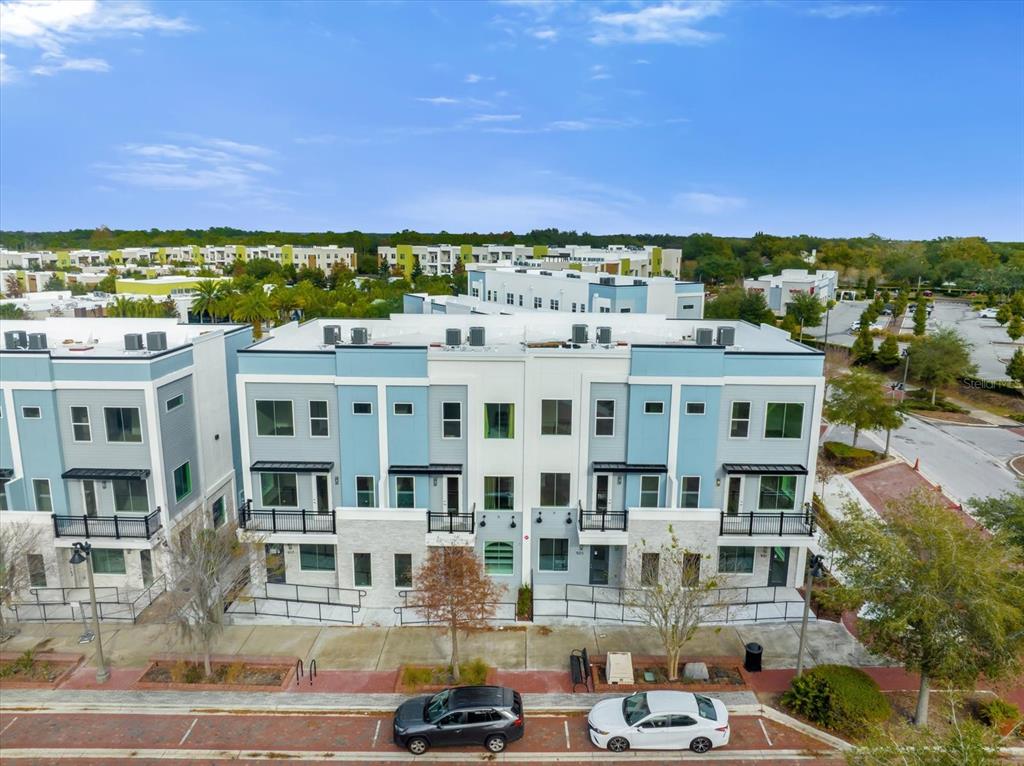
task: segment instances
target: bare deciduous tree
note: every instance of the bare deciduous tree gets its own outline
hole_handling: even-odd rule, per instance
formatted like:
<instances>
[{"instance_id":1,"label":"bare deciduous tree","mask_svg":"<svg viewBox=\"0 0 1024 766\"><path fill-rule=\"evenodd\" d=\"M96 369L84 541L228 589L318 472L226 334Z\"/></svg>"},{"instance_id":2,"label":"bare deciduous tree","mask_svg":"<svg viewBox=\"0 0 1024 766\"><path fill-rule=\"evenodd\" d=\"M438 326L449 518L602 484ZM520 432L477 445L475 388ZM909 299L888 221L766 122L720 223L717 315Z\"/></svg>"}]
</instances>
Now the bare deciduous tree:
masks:
<instances>
[{"instance_id":1,"label":"bare deciduous tree","mask_svg":"<svg viewBox=\"0 0 1024 766\"><path fill-rule=\"evenodd\" d=\"M40 536L38 526L30 523L4 523L0 528L0 640L9 637L6 615L17 595L31 586L31 579L27 555L37 551Z\"/></svg>"},{"instance_id":2,"label":"bare deciduous tree","mask_svg":"<svg viewBox=\"0 0 1024 766\"><path fill-rule=\"evenodd\" d=\"M506 588L495 584L485 572L481 561L469 547L443 546L430 548L425 563L416 575L416 591L413 606L421 612L428 621L446 624L449 631L452 649L451 658L452 675L456 682L460 680L458 642L458 631L483 626L494 616L496 603Z\"/></svg>"}]
</instances>

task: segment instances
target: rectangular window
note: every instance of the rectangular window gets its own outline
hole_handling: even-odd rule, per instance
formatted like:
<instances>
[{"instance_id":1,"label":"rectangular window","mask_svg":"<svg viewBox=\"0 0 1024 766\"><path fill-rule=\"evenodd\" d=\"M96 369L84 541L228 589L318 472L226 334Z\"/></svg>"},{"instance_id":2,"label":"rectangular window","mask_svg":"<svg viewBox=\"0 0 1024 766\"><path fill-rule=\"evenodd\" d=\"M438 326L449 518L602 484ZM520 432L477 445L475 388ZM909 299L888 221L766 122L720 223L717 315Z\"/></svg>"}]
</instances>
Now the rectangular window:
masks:
<instances>
[{"instance_id":1,"label":"rectangular window","mask_svg":"<svg viewBox=\"0 0 1024 766\"><path fill-rule=\"evenodd\" d=\"M53 513L52 497L49 479L33 479L32 482L36 511Z\"/></svg>"},{"instance_id":2,"label":"rectangular window","mask_svg":"<svg viewBox=\"0 0 1024 766\"><path fill-rule=\"evenodd\" d=\"M168 412L172 411L182 406L184 402L184 394L180 394L167 399L165 406Z\"/></svg>"},{"instance_id":3,"label":"rectangular window","mask_svg":"<svg viewBox=\"0 0 1024 766\"><path fill-rule=\"evenodd\" d=\"M654 475L645 475L640 477L640 489L639 506L647 508L658 507L660 495L660 476Z\"/></svg>"},{"instance_id":4,"label":"rectangular window","mask_svg":"<svg viewBox=\"0 0 1024 766\"><path fill-rule=\"evenodd\" d=\"M551 299L549 304L551 310L555 311L559 310L559 299Z\"/></svg>"},{"instance_id":5,"label":"rectangular window","mask_svg":"<svg viewBox=\"0 0 1024 766\"><path fill-rule=\"evenodd\" d=\"M375 497L376 481L374 476L356 476L357 507L376 507L376 495Z\"/></svg>"},{"instance_id":6,"label":"rectangular window","mask_svg":"<svg viewBox=\"0 0 1024 766\"><path fill-rule=\"evenodd\" d=\"M652 587L657 585L660 560L660 554L657 552L642 552L640 579L640 583L642 587Z\"/></svg>"},{"instance_id":7,"label":"rectangular window","mask_svg":"<svg viewBox=\"0 0 1024 766\"><path fill-rule=\"evenodd\" d=\"M134 407L105 407L104 412L107 438L107 442L124 443L140 443L142 439L141 419L139 409Z\"/></svg>"},{"instance_id":8,"label":"rectangular window","mask_svg":"<svg viewBox=\"0 0 1024 766\"><path fill-rule=\"evenodd\" d=\"M568 539L560 538L541 538L539 542L539 569L543 571L568 572Z\"/></svg>"},{"instance_id":9,"label":"rectangular window","mask_svg":"<svg viewBox=\"0 0 1024 766\"><path fill-rule=\"evenodd\" d=\"M257 400L255 403L256 413L257 435L279 437L294 436L294 430L292 402L288 400Z\"/></svg>"},{"instance_id":10,"label":"rectangular window","mask_svg":"<svg viewBox=\"0 0 1024 766\"><path fill-rule=\"evenodd\" d=\"M352 407L352 411L354 415L371 415L373 411L372 402L353 402Z\"/></svg>"},{"instance_id":11,"label":"rectangular window","mask_svg":"<svg viewBox=\"0 0 1024 766\"><path fill-rule=\"evenodd\" d=\"M680 482L681 491L680 504L681 508L695 508L699 507L700 497L700 476L682 476Z\"/></svg>"},{"instance_id":12,"label":"rectangular window","mask_svg":"<svg viewBox=\"0 0 1024 766\"><path fill-rule=\"evenodd\" d=\"M192 481L189 461L186 462L173 471L173 477L176 501L180 502L192 492Z\"/></svg>"},{"instance_id":13,"label":"rectangular window","mask_svg":"<svg viewBox=\"0 0 1024 766\"><path fill-rule=\"evenodd\" d=\"M663 414L664 410L664 401L646 401L644 404L644 414Z\"/></svg>"},{"instance_id":14,"label":"rectangular window","mask_svg":"<svg viewBox=\"0 0 1024 766\"><path fill-rule=\"evenodd\" d=\"M260 473L262 505L269 508L284 507L298 507L297 490L297 475L293 473Z\"/></svg>"},{"instance_id":15,"label":"rectangular window","mask_svg":"<svg viewBox=\"0 0 1024 766\"><path fill-rule=\"evenodd\" d=\"M107 549L93 548L91 553L93 569L96 574L126 574L124 550L118 549Z\"/></svg>"},{"instance_id":16,"label":"rectangular window","mask_svg":"<svg viewBox=\"0 0 1024 766\"><path fill-rule=\"evenodd\" d=\"M615 400L596 400L595 421L595 436L604 437L609 437L614 435Z\"/></svg>"},{"instance_id":17,"label":"rectangular window","mask_svg":"<svg viewBox=\"0 0 1024 766\"><path fill-rule=\"evenodd\" d=\"M44 558L41 554L30 553L26 555L30 584L33 587L46 587L47 583Z\"/></svg>"},{"instance_id":18,"label":"rectangular window","mask_svg":"<svg viewBox=\"0 0 1024 766\"><path fill-rule=\"evenodd\" d=\"M539 310L542 306L542 299L539 297L535 297L534 300L534 308Z\"/></svg>"},{"instance_id":19,"label":"rectangular window","mask_svg":"<svg viewBox=\"0 0 1024 766\"><path fill-rule=\"evenodd\" d=\"M395 402L393 405L393 413L397 416L410 416L414 414L414 407L412 402Z\"/></svg>"},{"instance_id":20,"label":"rectangular window","mask_svg":"<svg viewBox=\"0 0 1024 766\"><path fill-rule=\"evenodd\" d=\"M705 402L687 402L685 406L685 411L687 415L701 415L705 414Z\"/></svg>"},{"instance_id":21,"label":"rectangular window","mask_svg":"<svg viewBox=\"0 0 1024 766\"><path fill-rule=\"evenodd\" d=\"M554 400L544 399L542 403L542 426L541 431L542 435L572 435L572 400Z\"/></svg>"},{"instance_id":22,"label":"rectangular window","mask_svg":"<svg viewBox=\"0 0 1024 766\"><path fill-rule=\"evenodd\" d=\"M515 298L514 294L510 293L506 293L506 303L509 305L514 305L515 303Z\"/></svg>"},{"instance_id":23,"label":"rectangular window","mask_svg":"<svg viewBox=\"0 0 1024 766\"><path fill-rule=\"evenodd\" d=\"M116 479L111 482L113 492L115 512L134 512L145 513L149 511L148 504L147 485L145 480L139 479Z\"/></svg>"},{"instance_id":24,"label":"rectangular window","mask_svg":"<svg viewBox=\"0 0 1024 766\"><path fill-rule=\"evenodd\" d=\"M490 575L511 576L514 572L514 546L512 542L504 541L491 541L484 544L484 564L485 572Z\"/></svg>"},{"instance_id":25,"label":"rectangular window","mask_svg":"<svg viewBox=\"0 0 1024 766\"><path fill-rule=\"evenodd\" d=\"M804 404L800 403L768 403L766 407L765 430L765 438L776 438L797 439L801 437L803 413Z\"/></svg>"},{"instance_id":26,"label":"rectangular window","mask_svg":"<svg viewBox=\"0 0 1024 766\"><path fill-rule=\"evenodd\" d=\"M226 502L224 497L220 497L214 501L211 508L213 525L215 529L225 524L226 519Z\"/></svg>"},{"instance_id":27,"label":"rectangular window","mask_svg":"<svg viewBox=\"0 0 1024 766\"><path fill-rule=\"evenodd\" d=\"M41 408L37 406L24 406L22 409L22 416L26 419L41 419Z\"/></svg>"},{"instance_id":28,"label":"rectangular window","mask_svg":"<svg viewBox=\"0 0 1024 766\"><path fill-rule=\"evenodd\" d=\"M521 307L523 306L524 297L521 293L518 296L518 306Z\"/></svg>"},{"instance_id":29,"label":"rectangular window","mask_svg":"<svg viewBox=\"0 0 1024 766\"><path fill-rule=\"evenodd\" d=\"M396 588L411 588L413 584L412 557L411 554L405 553L396 553L394 556L394 580Z\"/></svg>"},{"instance_id":30,"label":"rectangular window","mask_svg":"<svg viewBox=\"0 0 1024 766\"><path fill-rule=\"evenodd\" d=\"M304 571L335 571L335 546L327 544L300 544L300 569Z\"/></svg>"},{"instance_id":31,"label":"rectangular window","mask_svg":"<svg viewBox=\"0 0 1024 766\"><path fill-rule=\"evenodd\" d=\"M9 510L9 508L6 490L6 486L9 480L7 479L0 479L0 511L4 511Z\"/></svg>"},{"instance_id":32,"label":"rectangular window","mask_svg":"<svg viewBox=\"0 0 1024 766\"><path fill-rule=\"evenodd\" d=\"M796 483L796 476L788 475L763 475L760 480L758 509L763 510L791 510L795 508Z\"/></svg>"},{"instance_id":33,"label":"rectangular window","mask_svg":"<svg viewBox=\"0 0 1024 766\"><path fill-rule=\"evenodd\" d=\"M397 476L395 480L396 482L396 507L401 508L411 508L415 507L415 478L412 476Z\"/></svg>"},{"instance_id":34,"label":"rectangular window","mask_svg":"<svg viewBox=\"0 0 1024 766\"><path fill-rule=\"evenodd\" d=\"M484 403L484 437L490 439L509 439L514 438L514 403Z\"/></svg>"},{"instance_id":35,"label":"rectangular window","mask_svg":"<svg viewBox=\"0 0 1024 766\"><path fill-rule=\"evenodd\" d=\"M355 587L372 587L371 554L367 553L353 553L353 579Z\"/></svg>"},{"instance_id":36,"label":"rectangular window","mask_svg":"<svg viewBox=\"0 0 1024 766\"><path fill-rule=\"evenodd\" d=\"M451 439L461 439L462 415L461 402L442 402L442 438Z\"/></svg>"},{"instance_id":37,"label":"rectangular window","mask_svg":"<svg viewBox=\"0 0 1024 766\"><path fill-rule=\"evenodd\" d=\"M484 476L484 510L512 510L514 505L514 477L492 476Z\"/></svg>"},{"instance_id":38,"label":"rectangular window","mask_svg":"<svg viewBox=\"0 0 1024 766\"><path fill-rule=\"evenodd\" d=\"M747 438L749 434L750 416L750 402L733 402L731 406L730 438Z\"/></svg>"},{"instance_id":39,"label":"rectangular window","mask_svg":"<svg viewBox=\"0 0 1024 766\"><path fill-rule=\"evenodd\" d=\"M723 573L752 573L754 564L754 547L721 546L719 552L718 572Z\"/></svg>"},{"instance_id":40,"label":"rectangular window","mask_svg":"<svg viewBox=\"0 0 1024 766\"><path fill-rule=\"evenodd\" d=\"M71 420L73 432L73 440L76 442L91 442L91 427L88 407L82 406L71 406Z\"/></svg>"},{"instance_id":41,"label":"rectangular window","mask_svg":"<svg viewBox=\"0 0 1024 766\"><path fill-rule=\"evenodd\" d=\"M540 507L567 507L570 503L570 473L540 473Z\"/></svg>"},{"instance_id":42,"label":"rectangular window","mask_svg":"<svg viewBox=\"0 0 1024 766\"><path fill-rule=\"evenodd\" d=\"M329 436L329 415L328 402L323 400L311 400L309 403L309 412L310 436L320 438Z\"/></svg>"}]
</instances>

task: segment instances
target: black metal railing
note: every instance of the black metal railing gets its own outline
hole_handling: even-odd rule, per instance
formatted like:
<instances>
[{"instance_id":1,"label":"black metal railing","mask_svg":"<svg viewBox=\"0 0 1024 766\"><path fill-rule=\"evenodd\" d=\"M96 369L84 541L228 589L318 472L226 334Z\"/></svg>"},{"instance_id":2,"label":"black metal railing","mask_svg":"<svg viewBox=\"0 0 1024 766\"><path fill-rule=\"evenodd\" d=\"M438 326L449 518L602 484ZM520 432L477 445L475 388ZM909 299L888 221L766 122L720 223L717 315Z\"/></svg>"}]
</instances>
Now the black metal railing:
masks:
<instances>
[{"instance_id":1,"label":"black metal railing","mask_svg":"<svg viewBox=\"0 0 1024 766\"><path fill-rule=\"evenodd\" d=\"M585 510L579 506L578 513L578 530L583 531L626 531L628 527L628 511L614 512Z\"/></svg>"},{"instance_id":2,"label":"black metal railing","mask_svg":"<svg viewBox=\"0 0 1024 766\"><path fill-rule=\"evenodd\" d=\"M52 515L55 537L82 537L89 538L96 537L120 539L125 538L135 538L150 539L162 526L160 507L146 515L135 515L89 516Z\"/></svg>"},{"instance_id":3,"label":"black metal railing","mask_svg":"<svg viewBox=\"0 0 1024 766\"><path fill-rule=\"evenodd\" d=\"M434 512L427 510L427 532L473 533L475 529L475 513L456 513Z\"/></svg>"},{"instance_id":4,"label":"black metal railing","mask_svg":"<svg viewBox=\"0 0 1024 766\"><path fill-rule=\"evenodd\" d=\"M749 536L764 535L781 536L786 535L813 536L815 529L815 522L813 512L764 512L732 514L722 513L720 517L720 535L738 535Z\"/></svg>"},{"instance_id":5,"label":"black metal railing","mask_svg":"<svg viewBox=\"0 0 1024 766\"><path fill-rule=\"evenodd\" d=\"M336 519L333 511L320 512L305 510L279 510L275 509L259 510L252 509L252 503L250 499L238 509L239 528L252 531L273 532L323 533L336 534Z\"/></svg>"}]
</instances>

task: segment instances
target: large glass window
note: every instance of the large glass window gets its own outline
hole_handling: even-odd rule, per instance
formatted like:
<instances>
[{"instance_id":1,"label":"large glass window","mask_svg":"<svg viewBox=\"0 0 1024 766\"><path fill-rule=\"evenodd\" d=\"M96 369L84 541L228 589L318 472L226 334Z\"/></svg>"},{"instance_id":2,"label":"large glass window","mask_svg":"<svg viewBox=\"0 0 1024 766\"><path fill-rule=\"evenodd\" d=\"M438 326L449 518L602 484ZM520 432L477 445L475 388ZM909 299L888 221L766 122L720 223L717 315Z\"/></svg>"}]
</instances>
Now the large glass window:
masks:
<instances>
[{"instance_id":1,"label":"large glass window","mask_svg":"<svg viewBox=\"0 0 1024 766\"><path fill-rule=\"evenodd\" d=\"M540 473L540 506L567 507L570 503L570 473Z\"/></svg>"},{"instance_id":2,"label":"large glass window","mask_svg":"<svg viewBox=\"0 0 1024 766\"><path fill-rule=\"evenodd\" d=\"M804 405L800 403L767 403L766 408L765 438L778 438L797 439L801 438L803 411Z\"/></svg>"},{"instance_id":3,"label":"large glass window","mask_svg":"<svg viewBox=\"0 0 1024 766\"><path fill-rule=\"evenodd\" d=\"M147 485L145 480L139 479L116 479L111 482L113 492L115 512L134 512L145 513L149 511L148 504Z\"/></svg>"},{"instance_id":4,"label":"large glass window","mask_svg":"<svg viewBox=\"0 0 1024 766\"><path fill-rule=\"evenodd\" d=\"M733 402L731 406L730 437L735 438L747 438L749 434L750 416L750 402Z\"/></svg>"},{"instance_id":5,"label":"large glass window","mask_svg":"<svg viewBox=\"0 0 1024 766\"><path fill-rule=\"evenodd\" d=\"M357 507L376 507L376 498L375 494L376 486L376 479L372 476L356 476Z\"/></svg>"},{"instance_id":6,"label":"large glass window","mask_svg":"<svg viewBox=\"0 0 1024 766\"><path fill-rule=\"evenodd\" d=\"M442 402L442 438L459 439L462 435L462 409L461 402Z\"/></svg>"},{"instance_id":7,"label":"large glass window","mask_svg":"<svg viewBox=\"0 0 1024 766\"><path fill-rule=\"evenodd\" d=\"M615 400L599 400L596 401L595 420L595 436L614 436Z\"/></svg>"},{"instance_id":8,"label":"large glass window","mask_svg":"<svg viewBox=\"0 0 1024 766\"><path fill-rule=\"evenodd\" d=\"M138 443L142 441L142 430L139 409L134 407L105 407L104 413L107 437L107 442L119 442Z\"/></svg>"},{"instance_id":9,"label":"large glass window","mask_svg":"<svg viewBox=\"0 0 1024 766\"><path fill-rule=\"evenodd\" d=\"M186 462L174 470L173 477L176 501L179 502L192 493L192 480L190 466L190 462Z\"/></svg>"},{"instance_id":10,"label":"large glass window","mask_svg":"<svg viewBox=\"0 0 1024 766\"><path fill-rule=\"evenodd\" d=\"M788 475L765 475L760 477L759 500L758 507L762 510L791 510L795 508L796 485L796 476Z\"/></svg>"},{"instance_id":11,"label":"large glass window","mask_svg":"<svg viewBox=\"0 0 1024 766\"><path fill-rule=\"evenodd\" d=\"M411 508L415 507L415 478L412 476L397 476L395 480L396 482L396 507L401 508Z\"/></svg>"},{"instance_id":12,"label":"large glass window","mask_svg":"<svg viewBox=\"0 0 1024 766\"><path fill-rule=\"evenodd\" d=\"M371 554L367 553L353 553L353 578L355 587L372 587Z\"/></svg>"},{"instance_id":13,"label":"large glass window","mask_svg":"<svg viewBox=\"0 0 1024 766\"><path fill-rule=\"evenodd\" d=\"M310 435L313 437L329 437L329 413L327 401L319 400L310 400L309 405L310 427Z\"/></svg>"},{"instance_id":14,"label":"large glass window","mask_svg":"<svg viewBox=\"0 0 1024 766\"><path fill-rule=\"evenodd\" d=\"M213 503L211 509L213 525L216 528L222 526L226 520L226 502L224 497L218 497Z\"/></svg>"},{"instance_id":15,"label":"large glass window","mask_svg":"<svg viewBox=\"0 0 1024 766\"><path fill-rule=\"evenodd\" d=\"M76 442L91 442L91 427L88 408L84 406L73 406L71 409L71 419L73 434L73 440Z\"/></svg>"},{"instance_id":16,"label":"large glass window","mask_svg":"<svg viewBox=\"0 0 1024 766\"><path fill-rule=\"evenodd\" d=\"M184 394L179 394L169 398L166 402L165 407L168 412L172 411L180 407L184 404Z\"/></svg>"},{"instance_id":17,"label":"large glass window","mask_svg":"<svg viewBox=\"0 0 1024 766\"><path fill-rule=\"evenodd\" d=\"M282 507L298 507L297 486L297 475L293 473L261 473L261 486L262 506L271 508Z\"/></svg>"},{"instance_id":18,"label":"large glass window","mask_svg":"<svg viewBox=\"0 0 1024 766\"><path fill-rule=\"evenodd\" d=\"M572 400L542 400L542 427L541 431L542 435L572 435Z\"/></svg>"},{"instance_id":19,"label":"large glass window","mask_svg":"<svg viewBox=\"0 0 1024 766\"><path fill-rule=\"evenodd\" d=\"M124 550L118 549L105 549L93 548L91 552L93 569L96 574L126 574Z\"/></svg>"},{"instance_id":20,"label":"large glass window","mask_svg":"<svg viewBox=\"0 0 1024 766\"><path fill-rule=\"evenodd\" d=\"M4 511L9 510L9 508L6 490L6 486L9 480L0 478L0 511Z\"/></svg>"},{"instance_id":21,"label":"large glass window","mask_svg":"<svg viewBox=\"0 0 1024 766\"><path fill-rule=\"evenodd\" d=\"M680 482L681 493L680 500L680 507L685 508L695 508L699 507L700 497L700 476L682 476Z\"/></svg>"},{"instance_id":22,"label":"large glass window","mask_svg":"<svg viewBox=\"0 0 1024 766\"><path fill-rule=\"evenodd\" d=\"M640 490L639 507L651 508L658 507L660 500L660 476L654 475L645 475L640 477Z\"/></svg>"},{"instance_id":23,"label":"large glass window","mask_svg":"<svg viewBox=\"0 0 1024 766\"><path fill-rule=\"evenodd\" d=\"M304 571L335 571L335 546L326 544L302 544L299 546L300 552L300 568Z\"/></svg>"},{"instance_id":24,"label":"large glass window","mask_svg":"<svg viewBox=\"0 0 1024 766\"><path fill-rule=\"evenodd\" d=\"M754 561L754 547L721 546L719 552L718 572L723 573L752 573Z\"/></svg>"},{"instance_id":25,"label":"large glass window","mask_svg":"<svg viewBox=\"0 0 1024 766\"><path fill-rule=\"evenodd\" d=\"M484 403L484 437L490 439L509 439L514 438L514 403Z\"/></svg>"},{"instance_id":26,"label":"large glass window","mask_svg":"<svg viewBox=\"0 0 1024 766\"><path fill-rule=\"evenodd\" d=\"M512 510L514 506L514 477L492 476L484 476L484 510Z\"/></svg>"},{"instance_id":27,"label":"large glass window","mask_svg":"<svg viewBox=\"0 0 1024 766\"><path fill-rule=\"evenodd\" d=\"M485 572L490 575L509 576L514 573L514 544L506 541L491 541L484 544L484 564Z\"/></svg>"},{"instance_id":28,"label":"large glass window","mask_svg":"<svg viewBox=\"0 0 1024 766\"><path fill-rule=\"evenodd\" d=\"M294 430L292 402L287 400L257 400L255 403L257 432L257 436L294 436Z\"/></svg>"},{"instance_id":29,"label":"large glass window","mask_svg":"<svg viewBox=\"0 0 1024 766\"><path fill-rule=\"evenodd\" d=\"M394 579L396 588L411 588L413 584L412 555L407 553L396 553L394 556Z\"/></svg>"},{"instance_id":30,"label":"large glass window","mask_svg":"<svg viewBox=\"0 0 1024 766\"><path fill-rule=\"evenodd\" d=\"M544 571L552 571L563 572L568 571L568 539L562 538L539 538L539 570Z\"/></svg>"},{"instance_id":31,"label":"large glass window","mask_svg":"<svg viewBox=\"0 0 1024 766\"><path fill-rule=\"evenodd\" d=\"M53 513L52 497L49 479L33 479L32 482L36 511Z\"/></svg>"}]
</instances>

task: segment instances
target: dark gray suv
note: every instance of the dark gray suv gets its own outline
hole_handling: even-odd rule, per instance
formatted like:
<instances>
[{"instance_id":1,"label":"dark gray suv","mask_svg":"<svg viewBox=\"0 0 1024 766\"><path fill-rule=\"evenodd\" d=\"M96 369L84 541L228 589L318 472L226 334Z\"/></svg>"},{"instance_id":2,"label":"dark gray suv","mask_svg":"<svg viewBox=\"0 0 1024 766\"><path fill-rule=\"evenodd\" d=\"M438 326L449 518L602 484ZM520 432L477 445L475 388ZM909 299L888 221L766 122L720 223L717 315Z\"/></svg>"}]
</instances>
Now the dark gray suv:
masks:
<instances>
[{"instance_id":1,"label":"dark gray suv","mask_svg":"<svg viewBox=\"0 0 1024 766\"><path fill-rule=\"evenodd\" d=\"M414 755L424 754L431 746L482 745L492 753L501 753L508 743L520 739L524 733L523 705L520 694L509 688L494 686L470 686L447 689L431 696L416 697L402 704L395 712L393 726L394 743L407 748Z\"/></svg>"}]
</instances>

